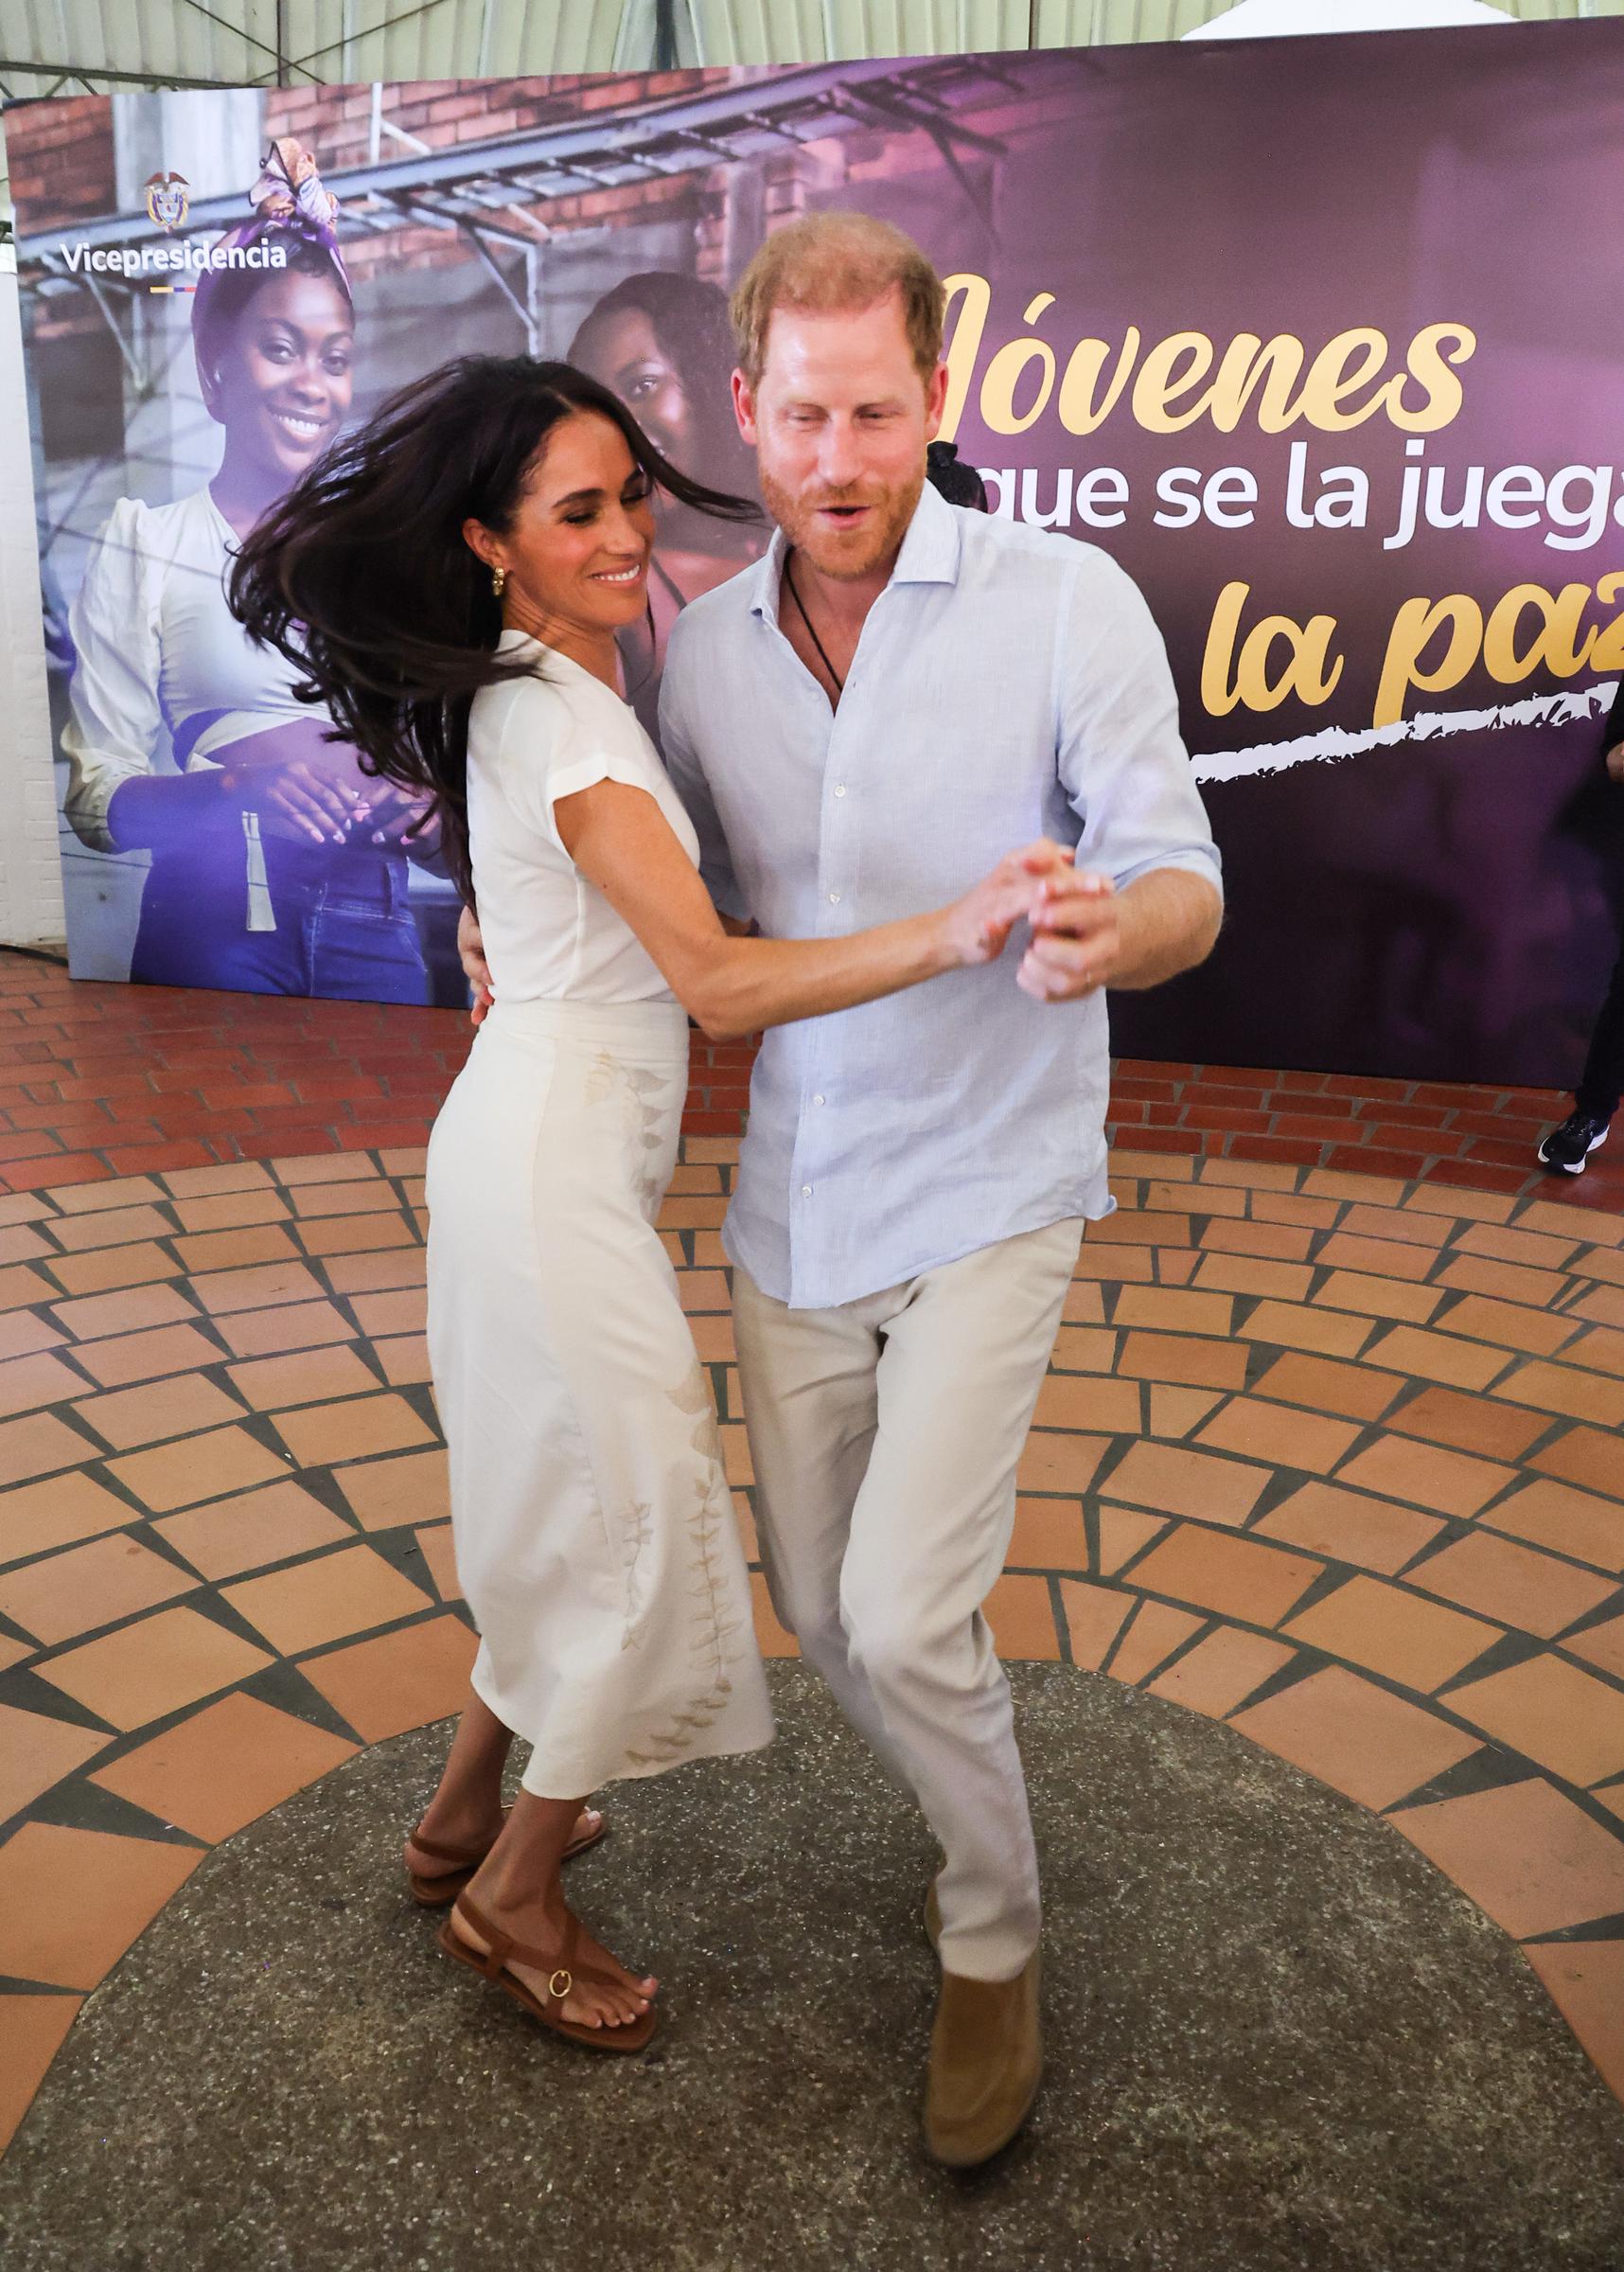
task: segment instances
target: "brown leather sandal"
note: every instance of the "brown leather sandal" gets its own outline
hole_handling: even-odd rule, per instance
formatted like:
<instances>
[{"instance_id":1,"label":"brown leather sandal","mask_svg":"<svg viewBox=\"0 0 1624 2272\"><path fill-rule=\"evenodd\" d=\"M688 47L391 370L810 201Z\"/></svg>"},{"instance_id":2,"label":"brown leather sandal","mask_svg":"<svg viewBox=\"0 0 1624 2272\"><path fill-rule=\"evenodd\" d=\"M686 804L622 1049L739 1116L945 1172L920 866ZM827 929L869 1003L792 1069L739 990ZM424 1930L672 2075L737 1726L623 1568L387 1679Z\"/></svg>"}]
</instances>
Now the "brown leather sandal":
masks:
<instances>
[{"instance_id":1,"label":"brown leather sandal","mask_svg":"<svg viewBox=\"0 0 1624 2272\"><path fill-rule=\"evenodd\" d=\"M454 1849L424 1837L418 1830L411 1833L411 1842L427 1855L454 1866L431 1877L408 1869L407 1875L412 1896L419 1906L429 1908L448 1908L468 1886L491 1849L488 1845L481 1850ZM567 1861L596 1844L607 1832L608 1822L600 1813L595 1829L576 1836L566 1846L562 1858Z\"/></svg>"},{"instance_id":2,"label":"brown leather sandal","mask_svg":"<svg viewBox=\"0 0 1624 2272\"><path fill-rule=\"evenodd\" d=\"M629 2054L644 2050L655 2032L658 2017L652 2007L637 2019L621 2024L595 2027L563 2018L561 2006L573 1991L576 1978L608 1985L606 1975L574 1961L580 1926L573 1916L556 1964L553 1956L514 1941L492 1924L464 1893L454 1906L489 1947L484 1955L457 1934L450 1918L436 1935L441 1948L454 1961L473 1970L520 2004L538 2022L568 2041L606 2053ZM508 1969L510 1960L548 1972L547 1989L539 1998Z\"/></svg>"}]
</instances>

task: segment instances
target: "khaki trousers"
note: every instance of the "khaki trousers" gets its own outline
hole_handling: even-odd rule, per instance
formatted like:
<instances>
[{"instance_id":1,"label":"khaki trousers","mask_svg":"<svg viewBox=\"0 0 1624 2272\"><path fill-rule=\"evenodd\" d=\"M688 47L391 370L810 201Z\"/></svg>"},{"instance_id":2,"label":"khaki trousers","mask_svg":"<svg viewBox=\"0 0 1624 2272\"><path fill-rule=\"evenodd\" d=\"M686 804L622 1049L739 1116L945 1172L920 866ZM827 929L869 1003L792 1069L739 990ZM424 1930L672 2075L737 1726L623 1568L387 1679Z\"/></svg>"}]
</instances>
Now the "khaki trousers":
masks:
<instances>
[{"instance_id":1,"label":"khaki trousers","mask_svg":"<svg viewBox=\"0 0 1624 2272\"><path fill-rule=\"evenodd\" d=\"M1080 1248L1082 1220L1073 1217L1007 1240L859 1301L824 1310L790 1310L734 1268L734 1317L763 1562L775 1610L892 1775L914 1795L943 1849L941 1960L953 1974L994 1981L1015 1977L1038 1944L1040 1914L1036 1859L1008 1687L981 1606L1001 1570L1013 1525L1017 1467Z\"/></svg>"}]
</instances>

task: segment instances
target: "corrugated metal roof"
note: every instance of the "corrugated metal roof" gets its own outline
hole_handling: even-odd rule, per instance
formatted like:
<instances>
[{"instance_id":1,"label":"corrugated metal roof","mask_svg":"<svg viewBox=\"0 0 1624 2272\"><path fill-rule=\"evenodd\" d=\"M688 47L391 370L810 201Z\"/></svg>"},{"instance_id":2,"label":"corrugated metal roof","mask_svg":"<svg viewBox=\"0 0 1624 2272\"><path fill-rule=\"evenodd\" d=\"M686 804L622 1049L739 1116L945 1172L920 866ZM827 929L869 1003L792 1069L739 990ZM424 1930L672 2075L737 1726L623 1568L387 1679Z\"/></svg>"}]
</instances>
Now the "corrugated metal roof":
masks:
<instances>
[{"instance_id":1,"label":"corrugated metal roof","mask_svg":"<svg viewBox=\"0 0 1624 2272\"><path fill-rule=\"evenodd\" d=\"M636 0L0 0L0 78L12 95L45 91L53 75L68 74L70 83L52 91L73 92L81 73L101 85L109 73L172 83L184 80L221 83L397 80L609 69L613 66L624 17L636 9Z\"/></svg>"},{"instance_id":2,"label":"corrugated metal roof","mask_svg":"<svg viewBox=\"0 0 1624 2272\"><path fill-rule=\"evenodd\" d=\"M0 80L11 96L111 84L108 78L241 84L263 80L393 80L598 70L651 60L659 0L0 0ZM1227 11L1233 0L673 0L680 61L780 62L1014 46L1105 44L1174 38ZM1529 19L1624 14L1624 0L1495 0L1507 12Z\"/></svg>"}]
</instances>

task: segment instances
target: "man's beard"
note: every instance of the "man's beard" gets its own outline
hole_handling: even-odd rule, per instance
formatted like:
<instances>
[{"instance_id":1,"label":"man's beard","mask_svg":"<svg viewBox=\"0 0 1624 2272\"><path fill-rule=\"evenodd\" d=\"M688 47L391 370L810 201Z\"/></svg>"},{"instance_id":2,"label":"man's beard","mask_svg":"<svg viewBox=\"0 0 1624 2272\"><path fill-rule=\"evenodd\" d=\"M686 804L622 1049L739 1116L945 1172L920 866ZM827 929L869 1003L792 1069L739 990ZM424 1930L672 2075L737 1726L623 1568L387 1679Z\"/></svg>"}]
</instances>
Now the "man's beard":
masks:
<instances>
[{"instance_id":1,"label":"man's beard","mask_svg":"<svg viewBox=\"0 0 1624 2272\"><path fill-rule=\"evenodd\" d=\"M768 511L790 542L821 574L838 581L861 579L897 553L917 506L925 482L924 465L906 486L816 491L810 494L790 490L779 483L765 467L758 467L761 493ZM822 507L840 505L863 505L874 508L874 518L861 533L846 537L832 535L817 517Z\"/></svg>"}]
</instances>

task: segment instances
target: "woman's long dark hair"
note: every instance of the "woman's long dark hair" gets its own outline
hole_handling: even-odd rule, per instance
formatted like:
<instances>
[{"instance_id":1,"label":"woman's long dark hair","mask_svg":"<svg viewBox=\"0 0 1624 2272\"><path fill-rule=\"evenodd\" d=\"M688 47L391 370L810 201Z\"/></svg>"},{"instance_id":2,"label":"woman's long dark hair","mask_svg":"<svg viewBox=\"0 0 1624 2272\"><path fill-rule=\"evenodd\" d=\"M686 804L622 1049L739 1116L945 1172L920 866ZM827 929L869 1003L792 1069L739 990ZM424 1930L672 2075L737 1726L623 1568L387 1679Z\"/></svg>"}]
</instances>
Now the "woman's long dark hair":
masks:
<instances>
[{"instance_id":1,"label":"woman's long dark hair","mask_svg":"<svg viewBox=\"0 0 1624 2272\"><path fill-rule=\"evenodd\" d=\"M472 901L467 789L468 729L472 699L481 687L531 672L531 664L497 657L503 618L488 569L468 547L461 530L470 517L500 535L510 530L539 453L556 424L584 411L612 421L648 479L685 505L729 523L759 517L756 505L692 480L662 458L616 395L569 364L478 355L454 362L402 388L362 427L341 440L258 523L243 543L228 582L229 606L256 643L276 648L301 674L301 699L327 705L338 738L355 746L362 771L435 800L445 853L460 891Z\"/></svg>"}]
</instances>

